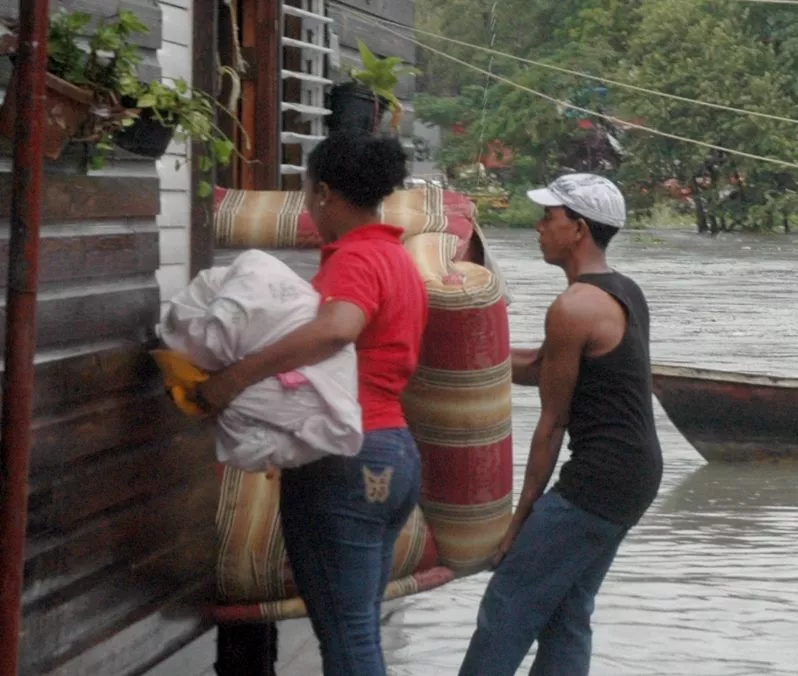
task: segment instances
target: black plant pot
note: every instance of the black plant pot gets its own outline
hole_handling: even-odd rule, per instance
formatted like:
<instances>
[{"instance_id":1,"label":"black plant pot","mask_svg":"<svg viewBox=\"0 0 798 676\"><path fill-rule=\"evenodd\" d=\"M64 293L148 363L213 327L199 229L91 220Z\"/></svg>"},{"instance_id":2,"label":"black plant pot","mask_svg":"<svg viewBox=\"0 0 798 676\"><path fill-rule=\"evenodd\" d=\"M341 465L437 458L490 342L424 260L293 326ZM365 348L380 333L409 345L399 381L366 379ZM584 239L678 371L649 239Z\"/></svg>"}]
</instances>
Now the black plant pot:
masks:
<instances>
[{"instance_id":1,"label":"black plant pot","mask_svg":"<svg viewBox=\"0 0 798 676\"><path fill-rule=\"evenodd\" d=\"M333 132L343 130L357 130L369 133L377 130L384 114L388 110L389 102L382 97L376 95L366 87L354 82L348 82L333 87L329 96L329 107L332 112L327 118L326 124L329 131Z\"/></svg>"},{"instance_id":2,"label":"black plant pot","mask_svg":"<svg viewBox=\"0 0 798 676\"><path fill-rule=\"evenodd\" d=\"M152 109L144 109L139 117L129 126L117 132L114 136L114 143L124 150L142 156L157 159L164 155L174 135L175 128L164 124L153 114Z\"/></svg>"}]
</instances>

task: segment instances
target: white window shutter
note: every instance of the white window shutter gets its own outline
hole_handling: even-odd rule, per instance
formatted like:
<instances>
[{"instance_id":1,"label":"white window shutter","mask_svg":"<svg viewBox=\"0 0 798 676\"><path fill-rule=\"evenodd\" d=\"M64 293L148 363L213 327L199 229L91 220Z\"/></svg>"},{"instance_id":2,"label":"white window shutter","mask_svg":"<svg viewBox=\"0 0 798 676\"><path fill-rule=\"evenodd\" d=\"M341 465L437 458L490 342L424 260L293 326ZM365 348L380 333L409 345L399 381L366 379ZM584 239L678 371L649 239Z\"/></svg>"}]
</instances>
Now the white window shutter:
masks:
<instances>
[{"instance_id":1,"label":"white window shutter","mask_svg":"<svg viewBox=\"0 0 798 676\"><path fill-rule=\"evenodd\" d=\"M333 83L324 76L325 57L333 54L333 50L326 46L327 26L333 22L326 14L325 0L303 0L302 8L283 5L283 14L302 19L302 39L283 37L283 46L302 51L302 71L281 70L283 80L293 79L300 81L301 93L301 103L281 102L281 112L292 111L299 113L302 120L310 122L310 134L305 134L283 131L281 135L281 144L286 145L300 145L302 149L302 166L283 164L281 168L281 175L303 174L308 153L324 138L324 118L332 112L325 107L325 87Z\"/></svg>"}]
</instances>

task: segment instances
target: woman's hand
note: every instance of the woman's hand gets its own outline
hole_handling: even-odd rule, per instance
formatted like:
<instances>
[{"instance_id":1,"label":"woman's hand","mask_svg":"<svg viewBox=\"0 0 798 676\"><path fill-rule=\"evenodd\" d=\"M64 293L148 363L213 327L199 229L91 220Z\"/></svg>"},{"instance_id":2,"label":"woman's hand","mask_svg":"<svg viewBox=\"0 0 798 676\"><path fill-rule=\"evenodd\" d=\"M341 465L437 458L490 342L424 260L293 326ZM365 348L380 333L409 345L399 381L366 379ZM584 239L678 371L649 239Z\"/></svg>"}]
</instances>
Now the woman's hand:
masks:
<instances>
[{"instance_id":1,"label":"woman's hand","mask_svg":"<svg viewBox=\"0 0 798 676\"><path fill-rule=\"evenodd\" d=\"M207 414L214 415L226 409L229 405L245 388L240 382L231 367L214 373L205 381L201 383L193 391L188 393L188 397Z\"/></svg>"}]
</instances>

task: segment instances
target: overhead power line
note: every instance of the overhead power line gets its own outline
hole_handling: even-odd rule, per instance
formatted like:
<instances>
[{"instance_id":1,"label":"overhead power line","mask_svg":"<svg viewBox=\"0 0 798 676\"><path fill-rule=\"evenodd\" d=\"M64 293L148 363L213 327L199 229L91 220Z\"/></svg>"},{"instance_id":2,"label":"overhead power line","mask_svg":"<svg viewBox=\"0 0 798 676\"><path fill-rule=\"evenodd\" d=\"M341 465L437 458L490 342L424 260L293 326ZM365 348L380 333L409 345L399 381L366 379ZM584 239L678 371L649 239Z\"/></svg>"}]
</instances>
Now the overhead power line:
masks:
<instances>
[{"instance_id":1,"label":"overhead power line","mask_svg":"<svg viewBox=\"0 0 798 676\"><path fill-rule=\"evenodd\" d=\"M797 163L772 157L763 156L722 146L715 144L661 131L660 130L587 109L570 103L531 88L465 61L422 42L404 33L394 30L381 20L375 20L358 12L341 7L342 11L358 15L365 21L413 44L493 79L510 85L516 88L527 92L558 106L577 111L589 116L605 120L619 126L644 132L664 138L695 145L725 153L793 169L798 169Z\"/></svg>"},{"instance_id":2,"label":"overhead power line","mask_svg":"<svg viewBox=\"0 0 798 676\"><path fill-rule=\"evenodd\" d=\"M798 119L780 115L749 110L712 102L681 96L604 77L598 76L511 54L487 47L459 40L418 28L408 27L391 20L379 18L355 9L340 6L341 10L364 19L377 22L384 27L389 25L404 31L411 31L417 34L475 50L528 65L599 82L608 85L663 98L713 109L791 124L798 124ZM798 0L748 0L734 0L742 2L752 2L798 4Z\"/></svg>"}]
</instances>

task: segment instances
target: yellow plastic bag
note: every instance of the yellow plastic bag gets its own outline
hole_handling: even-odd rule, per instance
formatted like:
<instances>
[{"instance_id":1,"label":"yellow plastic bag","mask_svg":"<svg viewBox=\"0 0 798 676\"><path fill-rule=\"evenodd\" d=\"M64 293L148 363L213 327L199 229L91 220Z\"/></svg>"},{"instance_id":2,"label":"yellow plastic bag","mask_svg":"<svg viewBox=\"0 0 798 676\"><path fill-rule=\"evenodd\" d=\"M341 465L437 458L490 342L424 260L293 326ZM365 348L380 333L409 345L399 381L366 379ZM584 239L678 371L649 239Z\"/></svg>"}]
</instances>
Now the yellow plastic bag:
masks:
<instances>
[{"instance_id":1,"label":"yellow plastic bag","mask_svg":"<svg viewBox=\"0 0 798 676\"><path fill-rule=\"evenodd\" d=\"M197 367L184 356L177 352L164 349L157 349L149 351L162 372L165 386L170 397L182 412L189 416L198 418L207 417L206 413L188 398L188 393L210 377L208 373ZM271 465L264 473L267 479L271 480L279 476L279 470Z\"/></svg>"},{"instance_id":2,"label":"yellow plastic bag","mask_svg":"<svg viewBox=\"0 0 798 676\"><path fill-rule=\"evenodd\" d=\"M167 391L174 402L182 412L192 417L204 417L208 415L188 397L188 393L195 389L199 384L207 380L209 376L206 372L197 367L184 356L171 350L157 349L150 352L161 370Z\"/></svg>"}]
</instances>

